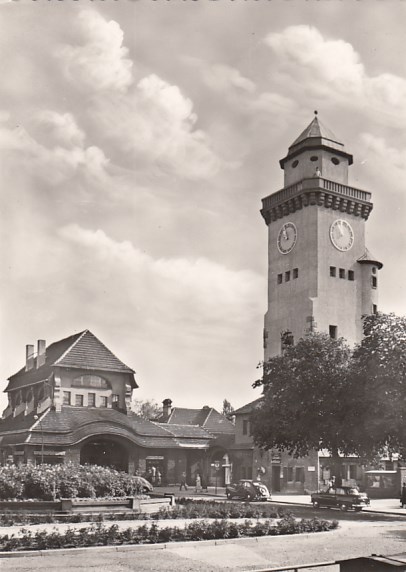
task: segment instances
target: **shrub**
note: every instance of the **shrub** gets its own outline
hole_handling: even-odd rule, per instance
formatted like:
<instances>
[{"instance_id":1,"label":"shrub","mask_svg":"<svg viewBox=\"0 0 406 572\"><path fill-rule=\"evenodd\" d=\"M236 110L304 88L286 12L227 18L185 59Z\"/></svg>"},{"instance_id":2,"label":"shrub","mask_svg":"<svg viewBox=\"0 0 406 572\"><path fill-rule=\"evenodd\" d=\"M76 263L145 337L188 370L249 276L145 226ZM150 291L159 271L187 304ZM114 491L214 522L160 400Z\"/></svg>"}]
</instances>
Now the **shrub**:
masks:
<instances>
[{"instance_id":1,"label":"shrub","mask_svg":"<svg viewBox=\"0 0 406 572\"><path fill-rule=\"evenodd\" d=\"M55 498L90 498L134 496L142 493L142 486L139 478L110 468L93 465L79 465L71 463L60 465L48 465L44 464L39 466L25 465L19 466L11 465L0 467L0 500L21 499L51 500Z\"/></svg>"},{"instance_id":2,"label":"shrub","mask_svg":"<svg viewBox=\"0 0 406 572\"><path fill-rule=\"evenodd\" d=\"M0 550L4 551L23 550L41 550L53 548L63 548L107 545L128 544L158 543L187 540L201 540L272 535L281 534L291 534L303 532L314 532L333 529L338 526L337 521L330 522L317 519L297 521L290 516L281 520L275 527L270 520L253 523L248 520L241 524L232 523L224 519L211 522L201 520L190 523L186 528L170 527L159 529L156 523L122 530L115 524L109 527L102 523L94 524L76 531L70 528L63 533L59 533L56 529L50 532L44 531L39 531L34 534L26 529L21 529L22 536L18 537L5 535L0 537Z\"/></svg>"}]
</instances>

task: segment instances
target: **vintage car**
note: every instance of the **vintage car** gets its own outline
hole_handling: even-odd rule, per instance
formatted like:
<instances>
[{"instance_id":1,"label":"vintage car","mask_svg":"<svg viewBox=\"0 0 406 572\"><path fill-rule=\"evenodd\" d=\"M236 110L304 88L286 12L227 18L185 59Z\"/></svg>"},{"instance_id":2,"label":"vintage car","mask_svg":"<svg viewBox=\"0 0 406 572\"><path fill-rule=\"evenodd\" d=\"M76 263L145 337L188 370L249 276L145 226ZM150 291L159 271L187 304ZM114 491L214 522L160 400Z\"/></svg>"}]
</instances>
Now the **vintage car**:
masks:
<instances>
[{"instance_id":1,"label":"vintage car","mask_svg":"<svg viewBox=\"0 0 406 572\"><path fill-rule=\"evenodd\" d=\"M270 500L271 496L267 488L264 484L259 481L255 481L246 479L240 479L237 483L233 483L226 486L226 495L228 499L237 498L241 500L245 500L249 501L256 500Z\"/></svg>"},{"instance_id":2,"label":"vintage car","mask_svg":"<svg viewBox=\"0 0 406 572\"><path fill-rule=\"evenodd\" d=\"M345 486L339 487L329 486L325 492L312 493L311 500L314 508L325 507L339 508L344 511L351 509L357 511L361 511L365 506L369 506L370 500L366 493L359 492L357 488Z\"/></svg>"}]
</instances>

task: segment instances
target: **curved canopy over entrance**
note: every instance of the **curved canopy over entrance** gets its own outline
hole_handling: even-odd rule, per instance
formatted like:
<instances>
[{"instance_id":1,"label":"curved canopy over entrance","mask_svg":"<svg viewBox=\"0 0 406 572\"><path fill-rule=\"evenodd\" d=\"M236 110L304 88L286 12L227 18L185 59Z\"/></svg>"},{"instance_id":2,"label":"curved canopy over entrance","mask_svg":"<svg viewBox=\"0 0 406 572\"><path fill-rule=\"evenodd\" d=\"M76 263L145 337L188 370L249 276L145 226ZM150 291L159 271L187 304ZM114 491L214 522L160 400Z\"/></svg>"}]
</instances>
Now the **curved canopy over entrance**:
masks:
<instances>
[{"instance_id":1,"label":"curved canopy over entrance","mask_svg":"<svg viewBox=\"0 0 406 572\"><path fill-rule=\"evenodd\" d=\"M118 442L104 438L94 438L83 445L80 452L80 464L93 464L110 467L122 471L128 471L128 452L125 446Z\"/></svg>"}]
</instances>

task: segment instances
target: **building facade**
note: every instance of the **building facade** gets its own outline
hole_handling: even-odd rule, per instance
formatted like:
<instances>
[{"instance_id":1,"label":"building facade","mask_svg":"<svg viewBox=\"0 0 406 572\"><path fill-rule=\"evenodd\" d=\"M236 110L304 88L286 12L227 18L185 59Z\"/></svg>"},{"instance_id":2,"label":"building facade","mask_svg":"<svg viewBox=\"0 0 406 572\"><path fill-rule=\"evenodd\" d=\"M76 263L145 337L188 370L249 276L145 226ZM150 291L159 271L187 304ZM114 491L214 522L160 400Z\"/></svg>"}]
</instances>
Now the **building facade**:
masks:
<instances>
[{"instance_id":1,"label":"building facade","mask_svg":"<svg viewBox=\"0 0 406 572\"><path fill-rule=\"evenodd\" d=\"M44 340L38 340L36 353L33 345L26 346L26 365L19 371L10 377L5 391L8 396L8 405L0 422L0 463L59 463L68 462L96 464L155 478L159 474L161 483L179 483L183 473L194 479L198 469L205 470L210 481L210 461L221 451L225 454L227 441L233 440L227 419L211 408L207 408L210 415L201 415L192 422L178 419L176 423L168 423L168 418L153 422L136 415L131 410L132 392L138 387L134 377L134 370L123 363L99 340L88 329L47 346ZM169 411L164 407L163 417Z\"/></svg>"},{"instance_id":2,"label":"building facade","mask_svg":"<svg viewBox=\"0 0 406 572\"><path fill-rule=\"evenodd\" d=\"M315 117L289 148L280 165L284 172L284 187L263 199L261 213L268 228L268 291L267 310L264 322L264 361L280 354L287 345L292 345L307 334L315 331L326 332L333 338L344 337L352 346L362 340L362 316L378 312L378 273L383 264L373 257L365 246L365 225L372 208L371 193L348 185L348 174L353 158L336 136L320 122L316 113ZM314 451L306 458L296 460L281 452L256 450L249 432L249 420L260 400L256 400L236 411L236 434L235 453L239 460L239 478L262 476L273 491L295 492L313 491L328 477L330 463L321 452ZM355 459L343 459L343 480L351 484L361 479L361 468Z\"/></svg>"}]
</instances>

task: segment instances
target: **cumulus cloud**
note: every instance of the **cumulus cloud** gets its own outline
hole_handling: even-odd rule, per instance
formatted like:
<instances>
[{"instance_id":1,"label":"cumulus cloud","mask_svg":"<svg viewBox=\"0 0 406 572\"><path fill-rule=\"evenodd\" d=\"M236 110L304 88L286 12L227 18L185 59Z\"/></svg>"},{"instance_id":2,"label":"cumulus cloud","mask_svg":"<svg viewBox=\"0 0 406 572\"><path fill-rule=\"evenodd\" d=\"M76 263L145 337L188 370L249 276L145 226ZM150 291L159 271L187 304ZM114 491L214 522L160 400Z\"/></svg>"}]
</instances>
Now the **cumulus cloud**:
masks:
<instances>
[{"instance_id":1,"label":"cumulus cloud","mask_svg":"<svg viewBox=\"0 0 406 572\"><path fill-rule=\"evenodd\" d=\"M163 170L178 176L193 179L213 177L223 165L221 160L214 151L209 137L204 131L195 128L197 120L192 101L184 95L178 86L172 85L153 74L140 80L134 90L120 97L101 96L95 99L91 113L95 122L102 128L105 138L113 142L115 147L126 154L131 165L136 159L140 169L149 168L152 163L158 166Z\"/></svg>"},{"instance_id":2,"label":"cumulus cloud","mask_svg":"<svg viewBox=\"0 0 406 572\"><path fill-rule=\"evenodd\" d=\"M26 175L41 179L53 185L57 185L73 177L81 169L84 175L90 175L96 177L103 177L108 164L108 160L101 149L95 146L84 146L84 133L77 125L73 116L69 114L61 114L48 110L42 110L33 116L29 129L22 126L12 126L10 121L3 121L0 125L0 148L10 171L26 170Z\"/></svg>"},{"instance_id":3,"label":"cumulus cloud","mask_svg":"<svg viewBox=\"0 0 406 572\"><path fill-rule=\"evenodd\" d=\"M288 27L281 32L270 33L264 41L276 56L276 73L278 81L285 86L300 85L302 89L314 98L330 97L333 102L339 102L371 114L381 114L385 121L392 121L394 126L404 127L406 123L406 79L387 73L374 76L369 76L360 57L351 44L340 39L326 39L319 30L312 26L300 25Z\"/></svg>"},{"instance_id":4,"label":"cumulus cloud","mask_svg":"<svg viewBox=\"0 0 406 572\"><path fill-rule=\"evenodd\" d=\"M199 335L207 335L205 324L210 328L220 327L226 329L233 327L241 327L255 316L260 315L263 285L263 278L249 270L235 271L204 258L155 258L139 250L129 241L118 242L112 239L103 230L86 230L73 223L62 228L59 233L62 238L81 252L79 264L83 266L78 273L81 277L81 288L90 290L96 298L101 295L104 299L104 305L115 304L119 298L121 309L128 317L133 312L137 313L137 324L146 323L160 324L160 328L172 328L174 323L178 323L190 333L196 323L200 324ZM127 300L129 305L122 304L123 299Z\"/></svg>"},{"instance_id":5,"label":"cumulus cloud","mask_svg":"<svg viewBox=\"0 0 406 572\"><path fill-rule=\"evenodd\" d=\"M92 90L103 90L124 91L133 83L132 70L132 62L128 57L128 49L123 46L123 31L115 20L106 21L97 11L85 10L79 13L79 30L82 42L80 45L65 45L59 51L58 56L63 63L65 72L70 79L80 86Z\"/></svg>"},{"instance_id":6,"label":"cumulus cloud","mask_svg":"<svg viewBox=\"0 0 406 572\"><path fill-rule=\"evenodd\" d=\"M240 71L233 67L223 64L216 64L209 66L205 66L203 69L203 78L207 85L217 91L225 92L233 88L249 93L253 93L256 88L255 83L241 74Z\"/></svg>"}]
</instances>

